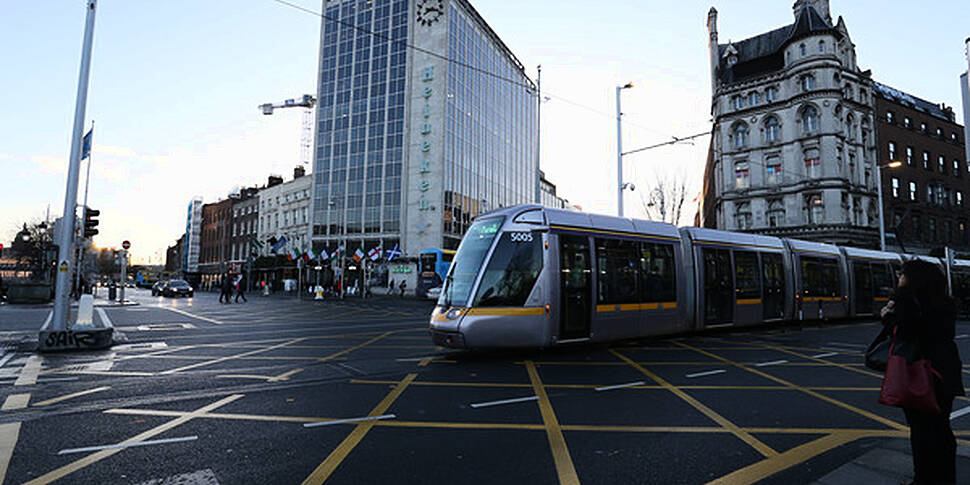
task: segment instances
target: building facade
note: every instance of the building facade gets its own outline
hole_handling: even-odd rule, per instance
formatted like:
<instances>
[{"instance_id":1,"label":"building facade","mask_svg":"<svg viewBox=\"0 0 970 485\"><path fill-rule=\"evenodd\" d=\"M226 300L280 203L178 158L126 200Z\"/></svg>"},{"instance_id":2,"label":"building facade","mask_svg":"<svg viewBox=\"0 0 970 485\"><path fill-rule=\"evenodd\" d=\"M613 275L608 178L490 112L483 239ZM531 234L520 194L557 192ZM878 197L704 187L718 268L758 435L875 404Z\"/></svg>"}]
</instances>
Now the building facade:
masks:
<instances>
[{"instance_id":1,"label":"building facade","mask_svg":"<svg viewBox=\"0 0 970 485\"><path fill-rule=\"evenodd\" d=\"M312 211L312 238L316 250L336 248L346 232L349 247L399 246L407 256L432 247L455 248L474 217L491 209L536 200L536 101L534 85L515 56L466 0L325 0L321 32Z\"/></svg>"},{"instance_id":2,"label":"building facade","mask_svg":"<svg viewBox=\"0 0 970 485\"><path fill-rule=\"evenodd\" d=\"M232 218L232 199L227 198L220 201L202 205L202 215L199 266L200 280L203 285L211 286L217 284L221 275L229 269L227 265L231 251L230 242L230 233Z\"/></svg>"},{"instance_id":3,"label":"building facade","mask_svg":"<svg viewBox=\"0 0 970 485\"><path fill-rule=\"evenodd\" d=\"M199 261L201 249L202 212L203 202L201 197L195 197L190 201L187 211L186 227L184 235L184 248L182 254L182 262L181 267L183 272L196 273L199 271Z\"/></svg>"},{"instance_id":4,"label":"building facade","mask_svg":"<svg viewBox=\"0 0 970 485\"><path fill-rule=\"evenodd\" d=\"M540 204L546 207L561 209L575 209L570 204L568 200L557 195L557 186L551 182L545 177L545 173L540 170Z\"/></svg>"},{"instance_id":5,"label":"building facade","mask_svg":"<svg viewBox=\"0 0 970 485\"><path fill-rule=\"evenodd\" d=\"M706 173L714 179L706 182L697 222L704 226L875 248L879 236L875 168L876 157L870 73L857 67L855 48L842 17L833 24L827 0L797 0L793 7L794 23L742 41L718 44L717 11L712 8L708 17L714 127Z\"/></svg>"},{"instance_id":6,"label":"building facade","mask_svg":"<svg viewBox=\"0 0 970 485\"><path fill-rule=\"evenodd\" d=\"M274 254L271 239L278 240L285 237L286 243L279 245L276 254L285 254L293 248L302 253L310 248L310 221L312 177L304 175L303 167L297 167L294 171L294 179L283 184L279 177L271 177L268 186L258 192L258 211L257 238L263 245L258 255L267 256Z\"/></svg>"},{"instance_id":7,"label":"building facade","mask_svg":"<svg viewBox=\"0 0 970 485\"><path fill-rule=\"evenodd\" d=\"M248 262L254 251L258 233L257 229L259 209L258 188L254 187L248 187L240 190L238 197L233 198L230 244L230 262L241 268Z\"/></svg>"},{"instance_id":8,"label":"building facade","mask_svg":"<svg viewBox=\"0 0 970 485\"><path fill-rule=\"evenodd\" d=\"M164 267L165 271L180 273L182 272L182 267L185 239L185 233L175 242L175 244L166 248L166 258Z\"/></svg>"},{"instance_id":9,"label":"building facade","mask_svg":"<svg viewBox=\"0 0 970 485\"><path fill-rule=\"evenodd\" d=\"M901 162L901 166L882 168L882 183L886 232L896 236L887 238L887 249L924 254L942 254L942 248L948 246L966 252L970 235L970 167L966 160L964 130L956 121L953 109L940 104L935 104L874 81L876 128L880 164L884 166L891 162Z\"/></svg>"}]
</instances>

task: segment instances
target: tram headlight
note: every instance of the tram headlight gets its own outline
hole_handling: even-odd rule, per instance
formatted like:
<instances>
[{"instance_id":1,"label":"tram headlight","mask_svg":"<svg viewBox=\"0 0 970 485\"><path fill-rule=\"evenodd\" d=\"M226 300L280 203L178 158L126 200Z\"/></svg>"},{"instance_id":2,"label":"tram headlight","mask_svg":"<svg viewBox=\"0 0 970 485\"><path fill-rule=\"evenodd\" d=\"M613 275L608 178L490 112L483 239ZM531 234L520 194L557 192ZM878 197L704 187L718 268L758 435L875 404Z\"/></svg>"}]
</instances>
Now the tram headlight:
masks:
<instances>
[{"instance_id":1,"label":"tram headlight","mask_svg":"<svg viewBox=\"0 0 970 485\"><path fill-rule=\"evenodd\" d=\"M445 315L446 319L453 320L459 318L462 314L462 309L456 308L451 308Z\"/></svg>"}]
</instances>

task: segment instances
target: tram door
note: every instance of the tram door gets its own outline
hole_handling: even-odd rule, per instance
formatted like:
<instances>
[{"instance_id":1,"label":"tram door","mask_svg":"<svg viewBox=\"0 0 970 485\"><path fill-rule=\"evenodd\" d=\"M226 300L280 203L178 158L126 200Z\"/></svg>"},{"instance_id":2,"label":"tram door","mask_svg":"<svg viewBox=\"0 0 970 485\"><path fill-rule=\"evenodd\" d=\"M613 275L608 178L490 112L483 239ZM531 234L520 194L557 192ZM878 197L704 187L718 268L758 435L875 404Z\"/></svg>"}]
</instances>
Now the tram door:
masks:
<instances>
[{"instance_id":1,"label":"tram door","mask_svg":"<svg viewBox=\"0 0 970 485\"><path fill-rule=\"evenodd\" d=\"M731 258L729 250L723 249L704 248L702 251L704 263L704 321L706 325L733 323L734 294Z\"/></svg>"},{"instance_id":2,"label":"tram door","mask_svg":"<svg viewBox=\"0 0 970 485\"><path fill-rule=\"evenodd\" d=\"M854 309L856 315L873 314L873 301L874 295L872 277L870 270L870 266L868 262L852 261L852 268L855 286L854 301Z\"/></svg>"},{"instance_id":3,"label":"tram door","mask_svg":"<svg viewBox=\"0 0 970 485\"><path fill-rule=\"evenodd\" d=\"M783 266L782 255L773 253L761 253L762 261L763 283L763 302L764 320L781 319L784 315L784 301L785 273Z\"/></svg>"},{"instance_id":4,"label":"tram door","mask_svg":"<svg viewBox=\"0 0 970 485\"><path fill-rule=\"evenodd\" d=\"M589 337L591 318L592 300L591 264L589 238L583 236L560 234L560 299L561 319L560 340L576 339Z\"/></svg>"}]
</instances>

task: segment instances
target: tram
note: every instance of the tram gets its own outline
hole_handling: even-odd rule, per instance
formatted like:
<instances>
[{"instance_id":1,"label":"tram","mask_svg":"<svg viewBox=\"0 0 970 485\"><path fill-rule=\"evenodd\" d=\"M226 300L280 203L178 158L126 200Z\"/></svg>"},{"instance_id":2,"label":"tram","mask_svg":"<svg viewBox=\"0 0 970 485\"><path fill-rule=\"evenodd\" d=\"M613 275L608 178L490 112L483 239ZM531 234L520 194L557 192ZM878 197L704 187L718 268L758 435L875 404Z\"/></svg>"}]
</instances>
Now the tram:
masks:
<instances>
[{"instance_id":1,"label":"tram","mask_svg":"<svg viewBox=\"0 0 970 485\"><path fill-rule=\"evenodd\" d=\"M670 224L561 210L524 204L479 215L465 235L452 262L430 322L433 343L450 348L544 348L568 343L605 341L789 321L874 317L891 295L902 262L916 257L935 263L947 272L955 296L963 308L970 299L970 261L955 260L950 266L940 259L837 246L791 239L690 227L681 229Z\"/></svg>"}]
</instances>

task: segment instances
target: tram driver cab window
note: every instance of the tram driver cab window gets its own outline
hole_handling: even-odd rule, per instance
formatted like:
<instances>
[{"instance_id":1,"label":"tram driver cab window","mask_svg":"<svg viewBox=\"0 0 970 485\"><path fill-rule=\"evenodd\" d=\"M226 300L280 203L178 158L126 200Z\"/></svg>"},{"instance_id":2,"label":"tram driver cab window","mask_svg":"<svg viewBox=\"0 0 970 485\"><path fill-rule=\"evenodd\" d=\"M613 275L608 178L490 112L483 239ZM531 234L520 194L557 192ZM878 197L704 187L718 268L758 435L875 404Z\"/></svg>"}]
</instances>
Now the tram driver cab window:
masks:
<instances>
[{"instance_id":1,"label":"tram driver cab window","mask_svg":"<svg viewBox=\"0 0 970 485\"><path fill-rule=\"evenodd\" d=\"M473 307L523 306L532 290L543 266L542 234L525 231L503 232L484 273Z\"/></svg>"}]
</instances>

